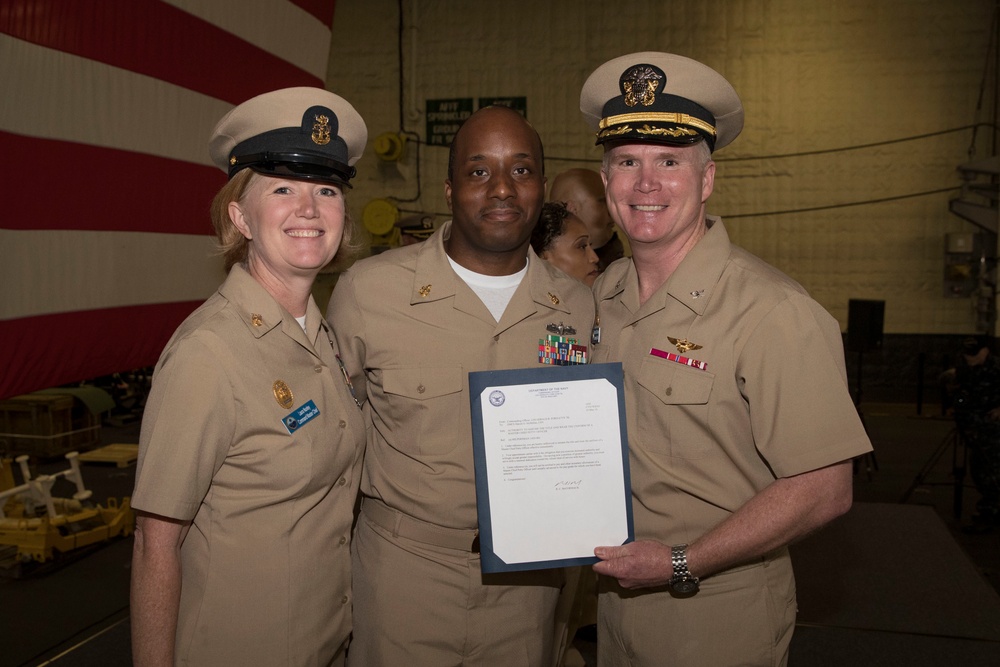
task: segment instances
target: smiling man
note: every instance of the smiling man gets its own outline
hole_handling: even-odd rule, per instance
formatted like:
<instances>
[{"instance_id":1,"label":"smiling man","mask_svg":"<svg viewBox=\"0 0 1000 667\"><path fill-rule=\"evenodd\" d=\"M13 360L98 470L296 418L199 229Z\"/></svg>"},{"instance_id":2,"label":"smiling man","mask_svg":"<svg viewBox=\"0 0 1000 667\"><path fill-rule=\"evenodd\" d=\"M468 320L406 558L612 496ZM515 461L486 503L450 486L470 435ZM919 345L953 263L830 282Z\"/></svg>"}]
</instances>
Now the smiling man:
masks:
<instances>
[{"instance_id":1,"label":"smiling man","mask_svg":"<svg viewBox=\"0 0 1000 667\"><path fill-rule=\"evenodd\" d=\"M347 369L362 370L351 379L371 421L362 479L363 504L353 543L354 635L348 654L349 666L550 665L555 607L563 577L561 569L483 576L480 565L468 376L470 371L531 367L538 364L538 346L549 326L564 324L585 337L593 327L594 307L590 289L539 259L529 248L530 235L542 208L545 182L540 138L523 117L506 107L488 107L473 114L460 128L451 147L445 193L453 217L423 243L389 251L357 263L339 279L329 309Z\"/></svg>"},{"instance_id":2,"label":"smiling man","mask_svg":"<svg viewBox=\"0 0 1000 667\"><path fill-rule=\"evenodd\" d=\"M717 173L712 153L732 142L743 128L743 109L735 90L721 75L701 63L671 54L648 52L620 57L599 67L582 87L581 108L605 150L602 171L609 211L631 242L632 260L613 264L594 284L602 337L594 352L598 361L622 361L624 368L636 543L596 548L600 586L598 651L601 667L672 664L710 666L786 664L795 617L795 587L787 546L849 509L852 497L852 458L871 449L848 391L839 324L796 282L730 242L721 219L705 213Z\"/></svg>"}]
</instances>

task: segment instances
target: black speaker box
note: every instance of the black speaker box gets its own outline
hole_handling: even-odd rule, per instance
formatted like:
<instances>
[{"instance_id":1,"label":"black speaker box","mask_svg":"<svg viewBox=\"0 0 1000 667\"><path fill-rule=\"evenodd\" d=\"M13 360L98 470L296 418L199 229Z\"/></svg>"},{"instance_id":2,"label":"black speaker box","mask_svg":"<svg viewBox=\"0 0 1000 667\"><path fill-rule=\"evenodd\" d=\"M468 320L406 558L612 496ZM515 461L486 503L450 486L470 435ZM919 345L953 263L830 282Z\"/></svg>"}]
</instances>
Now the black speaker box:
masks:
<instances>
[{"instance_id":1,"label":"black speaker box","mask_svg":"<svg viewBox=\"0 0 1000 667\"><path fill-rule=\"evenodd\" d=\"M849 299L847 346L848 351L861 352L880 350L883 342L884 300L871 300Z\"/></svg>"}]
</instances>

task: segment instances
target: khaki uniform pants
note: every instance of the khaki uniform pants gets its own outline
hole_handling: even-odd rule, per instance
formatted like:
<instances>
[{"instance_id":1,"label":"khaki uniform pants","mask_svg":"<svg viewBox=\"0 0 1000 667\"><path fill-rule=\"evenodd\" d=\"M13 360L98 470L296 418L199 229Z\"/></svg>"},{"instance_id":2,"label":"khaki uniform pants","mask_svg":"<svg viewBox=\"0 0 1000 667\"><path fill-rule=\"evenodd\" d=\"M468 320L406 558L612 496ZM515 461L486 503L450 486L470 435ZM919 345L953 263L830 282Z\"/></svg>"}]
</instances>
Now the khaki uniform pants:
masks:
<instances>
[{"instance_id":1,"label":"khaki uniform pants","mask_svg":"<svg viewBox=\"0 0 1000 667\"><path fill-rule=\"evenodd\" d=\"M562 570L544 570L493 575L481 574L479 553L428 544L393 532L415 533L414 520L407 517L411 530L398 530L372 521L372 512L363 509L356 530L352 550L354 602L354 631L347 658L348 667L428 667L517 665L527 667L550 667L552 659L555 609L564 575ZM431 534L442 529L428 524Z\"/></svg>"},{"instance_id":2,"label":"khaki uniform pants","mask_svg":"<svg viewBox=\"0 0 1000 667\"><path fill-rule=\"evenodd\" d=\"M601 667L731 667L738 666L780 667L787 664L789 647L794 627L796 609L794 580L787 550L778 556L753 565L736 568L703 580L699 593L687 598L674 597L668 589L661 588L638 592L620 588L615 581L601 576L598 614L598 660Z\"/></svg>"}]
</instances>

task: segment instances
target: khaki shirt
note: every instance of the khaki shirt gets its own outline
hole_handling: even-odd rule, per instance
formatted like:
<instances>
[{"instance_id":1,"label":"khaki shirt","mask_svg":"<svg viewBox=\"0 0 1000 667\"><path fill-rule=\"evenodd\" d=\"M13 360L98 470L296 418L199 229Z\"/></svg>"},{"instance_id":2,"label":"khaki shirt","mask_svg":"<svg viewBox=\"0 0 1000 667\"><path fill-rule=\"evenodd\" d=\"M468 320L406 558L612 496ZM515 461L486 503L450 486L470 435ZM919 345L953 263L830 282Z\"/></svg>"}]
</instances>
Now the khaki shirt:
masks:
<instances>
[{"instance_id":1,"label":"khaki shirt","mask_svg":"<svg viewBox=\"0 0 1000 667\"><path fill-rule=\"evenodd\" d=\"M538 367L538 341L548 335L546 325L562 323L575 328L580 342L588 344L594 316L593 296L586 286L550 266L529 250L527 274L513 296L498 324L477 295L453 272L443 246L451 228L449 221L425 242L390 251L358 262L337 281L328 312L337 325L338 343L357 390L367 392L372 426L364 466L362 492L405 514L446 528L475 529L477 521L468 376L469 371Z\"/></svg>"},{"instance_id":2,"label":"khaki shirt","mask_svg":"<svg viewBox=\"0 0 1000 667\"><path fill-rule=\"evenodd\" d=\"M839 324L792 279L731 243L721 220L710 219L711 227L661 288L640 306L636 271L631 259L617 261L594 284L602 339L595 349L594 361L623 361L636 539L655 539L671 545L693 541L721 522L774 480L824 467L868 452L872 448L848 391ZM694 360L693 366L657 356L653 349ZM683 340L699 346L683 353Z\"/></svg>"},{"instance_id":3,"label":"khaki shirt","mask_svg":"<svg viewBox=\"0 0 1000 667\"><path fill-rule=\"evenodd\" d=\"M351 631L349 541L364 441L364 421L336 361L331 332L312 299L307 312L308 335L243 268L236 266L220 289L179 327L158 362L143 421L133 506L144 511L193 522L182 547L182 587L176 643L178 663L205 665L327 665ZM289 433L285 419L311 400L319 412ZM291 401L279 405L275 384L280 379L291 392Z\"/></svg>"}]
</instances>

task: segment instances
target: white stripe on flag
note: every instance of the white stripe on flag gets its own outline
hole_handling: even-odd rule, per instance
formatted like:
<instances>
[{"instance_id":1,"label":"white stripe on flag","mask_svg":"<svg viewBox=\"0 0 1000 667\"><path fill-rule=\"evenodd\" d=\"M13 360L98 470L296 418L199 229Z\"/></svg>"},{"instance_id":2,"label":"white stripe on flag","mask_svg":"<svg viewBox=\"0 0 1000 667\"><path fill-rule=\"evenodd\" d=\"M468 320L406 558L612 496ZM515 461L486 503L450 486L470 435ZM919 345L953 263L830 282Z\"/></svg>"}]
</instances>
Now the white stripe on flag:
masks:
<instances>
[{"instance_id":1,"label":"white stripe on flag","mask_svg":"<svg viewBox=\"0 0 1000 667\"><path fill-rule=\"evenodd\" d=\"M66 53L38 46L0 33L0 78L4 83L3 102L0 106L0 129L19 134L128 150L200 164L211 165L207 147L210 132L219 119L232 108L232 104L153 78Z\"/></svg>"},{"instance_id":2,"label":"white stripe on flag","mask_svg":"<svg viewBox=\"0 0 1000 667\"><path fill-rule=\"evenodd\" d=\"M61 312L146 304L203 300L212 294L225 278L222 259L214 255L216 239L212 236L121 232L65 231L17 231L0 229L0 285L4 285L0 302L0 320Z\"/></svg>"},{"instance_id":3,"label":"white stripe on flag","mask_svg":"<svg viewBox=\"0 0 1000 667\"><path fill-rule=\"evenodd\" d=\"M325 81L328 64L331 26L324 26L313 16L293 3L270 0L214 0L210 3L203 0L163 0L168 4L194 15L275 55Z\"/></svg>"}]
</instances>

